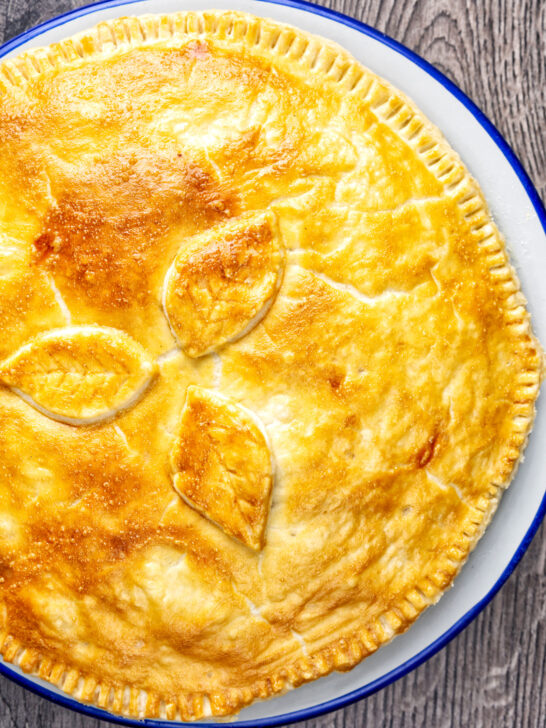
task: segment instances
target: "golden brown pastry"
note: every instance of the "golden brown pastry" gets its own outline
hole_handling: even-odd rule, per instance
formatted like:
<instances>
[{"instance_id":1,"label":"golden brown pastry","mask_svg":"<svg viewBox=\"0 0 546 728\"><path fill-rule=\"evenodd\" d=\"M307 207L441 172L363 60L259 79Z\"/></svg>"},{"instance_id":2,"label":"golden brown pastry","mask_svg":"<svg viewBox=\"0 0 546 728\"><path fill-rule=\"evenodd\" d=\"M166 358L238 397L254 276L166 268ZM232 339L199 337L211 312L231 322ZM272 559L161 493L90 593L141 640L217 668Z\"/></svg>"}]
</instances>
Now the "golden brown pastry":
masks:
<instances>
[{"instance_id":1,"label":"golden brown pastry","mask_svg":"<svg viewBox=\"0 0 546 728\"><path fill-rule=\"evenodd\" d=\"M215 523L226 532L256 551L263 548L266 522L273 479L273 463L266 435L256 417L245 408L213 392L191 385L187 391L185 403L171 457L174 488L187 503Z\"/></svg>"},{"instance_id":2,"label":"golden brown pastry","mask_svg":"<svg viewBox=\"0 0 546 728\"><path fill-rule=\"evenodd\" d=\"M72 326L51 330L34 337L0 365L0 383L9 386L38 409L51 417L73 424L87 424L105 419L134 404L146 389L157 369L157 365L137 343L121 331L93 326Z\"/></svg>"},{"instance_id":3,"label":"golden brown pastry","mask_svg":"<svg viewBox=\"0 0 546 728\"><path fill-rule=\"evenodd\" d=\"M195 236L182 246L165 278L163 305L174 335L184 351L191 357L204 355L247 334L266 314L280 285L283 260L283 251L276 228L275 216L270 211L258 214L243 215L222 226L216 226L202 235Z\"/></svg>"},{"instance_id":4,"label":"golden brown pastry","mask_svg":"<svg viewBox=\"0 0 546 728\"><path fill-rule=\"evenodd\" d=\"M532 424L543 359L515 275L477 184L438 132L405 97L333 44L295 29L239 13L206 12L118 19L46 49L33 50L0 65L0 586L2 655L82 700L130 716L192 719L233 713L246 705L337 669L348 669L408 626L447 589L482 533L513 474Z\"/></svg>"}]
</instances>

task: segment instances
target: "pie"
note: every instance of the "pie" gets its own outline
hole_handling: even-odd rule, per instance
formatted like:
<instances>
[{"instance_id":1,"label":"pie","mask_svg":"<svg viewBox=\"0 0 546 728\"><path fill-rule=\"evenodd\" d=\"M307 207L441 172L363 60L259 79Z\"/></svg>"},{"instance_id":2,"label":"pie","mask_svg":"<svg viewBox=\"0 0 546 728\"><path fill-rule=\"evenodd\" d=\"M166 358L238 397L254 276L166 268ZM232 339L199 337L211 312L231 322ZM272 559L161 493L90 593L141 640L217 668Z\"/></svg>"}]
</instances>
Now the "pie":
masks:
<instances>
[{"instance_id":1,"label":"pie","mask_svg":"<svg viewBox=\"0 0 546 728\"><path fill-rule=\"evenodd\" d=\"M189 720L224 715L335 670L347 670L412 624L448 588L488 523L517 466L531 427L543 363L514 270L476 182L440 134L404 95L363 67L337 45L286 25L236 12L211 11L115 19L48 48L30 51L0 66L0 591L2 656L78 698L119 714Z\"/></svg>"}]
</instances>

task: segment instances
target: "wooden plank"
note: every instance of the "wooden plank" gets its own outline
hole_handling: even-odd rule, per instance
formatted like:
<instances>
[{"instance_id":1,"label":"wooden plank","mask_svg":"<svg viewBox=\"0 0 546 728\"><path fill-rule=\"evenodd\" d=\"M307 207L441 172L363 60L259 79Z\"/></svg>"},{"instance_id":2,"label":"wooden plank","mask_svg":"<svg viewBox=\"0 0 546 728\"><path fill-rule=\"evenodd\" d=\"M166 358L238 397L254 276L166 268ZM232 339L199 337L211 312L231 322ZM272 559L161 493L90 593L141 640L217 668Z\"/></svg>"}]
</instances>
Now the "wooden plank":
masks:
<instances>
[{"instance_id":1,"label":"wooden plank","mask_svg":"<svg viewBox=\"0 0 546 728\"><path fill-rule=\"evenodd\" d=\"M546 527L542 526L518 568L495 599L466 630L426 664L388 688L360 703L326 716L299 724L301 728L376 728L543 728L546 722ZM546 4L541 0L337 0L323 0L319 3L360 19L408 45L453 79L488 115L514 148L544 199L546 192ZM0 677L0 728L97 728L104 723L69 712L31 694L7 680ZM54 15L85 4L89 0L0 0L0 40L5 40ZM203 5L214 6L213 0Z\"/></svg>"}]
</instances>

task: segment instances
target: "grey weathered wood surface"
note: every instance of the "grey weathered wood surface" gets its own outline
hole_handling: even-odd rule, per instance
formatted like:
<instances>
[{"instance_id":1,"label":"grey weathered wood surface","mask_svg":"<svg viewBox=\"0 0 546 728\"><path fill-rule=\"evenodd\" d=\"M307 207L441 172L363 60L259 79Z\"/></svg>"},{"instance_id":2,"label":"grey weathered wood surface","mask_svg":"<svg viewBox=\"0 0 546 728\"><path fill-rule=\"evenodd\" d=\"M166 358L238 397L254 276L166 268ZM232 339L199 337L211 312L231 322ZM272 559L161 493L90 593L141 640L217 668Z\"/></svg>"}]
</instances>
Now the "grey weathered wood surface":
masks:
<instances>
[{"instance_id":1,"label":"grey weathered wood surface","mask_svg":"<svg viewBox=\"0 0 546 728\"><path fill-rule=\"evenodd\" d=\"M473 623L433 659L387 689L344 710L299 724L300 728L376 728L545 728L546 720L546 526L541 527L524 558L502 590ZM546 0L318 0L322 4L358 18L401 41L441 69L465 91L495 123L519 156L544 200L546 193ZM0 728L100 728L104 723L65 710L31 694L7 680L0 677ZM0 0L0 41L5 40L50 17L88 3L90 0ZM203 7L214 7L214 0L204 0Z\"/></svg>"}]
</instances>

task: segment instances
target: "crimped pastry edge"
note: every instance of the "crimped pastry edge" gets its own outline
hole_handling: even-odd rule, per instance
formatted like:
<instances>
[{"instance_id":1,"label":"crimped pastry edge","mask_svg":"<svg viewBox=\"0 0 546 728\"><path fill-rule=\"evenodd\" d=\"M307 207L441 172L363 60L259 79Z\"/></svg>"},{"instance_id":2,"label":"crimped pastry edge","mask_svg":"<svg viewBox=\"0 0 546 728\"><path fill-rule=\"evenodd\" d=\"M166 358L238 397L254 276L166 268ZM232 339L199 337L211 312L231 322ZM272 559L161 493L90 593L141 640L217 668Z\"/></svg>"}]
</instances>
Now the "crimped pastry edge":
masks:
<instances>
[{"instance_id":1,"label":"crimped pastry edge","mask_svg":"<svg viewBox=\"0 0 546 728\"><path fill-rule=\"evenodd\" d=\"M217 693L185 693L173 699L129 685L104 683L98 675L86 674L66 663L55 662L34 649L28 649L13 635L0 631L0 653L5 661L15 663L24 671L48 681L71 696L111 712L132 717L195 720L209 716L231 715L258 699L266 699L337 670L348 670L395 636L404 632L428 605L435 604L454 579L490 521L503 492L515 474L534 421L536 400L545 365L540 346L533 334L516 272L508 260L504 241L491 216L478 185L466 169L457 153L452 150L437 127L425 118L409 98L364 67L339 45L282 23L239 12L223 11L189 11L166 15L147 15L115 19L45 48L32 49L0 65L0 87L23 87L28 80L43 73L91 57L176 38L205 37L253 46L299 63L301 67L367 102L371 110L416 152L457 203L470 226L470 235L488 263L492 282L504 300L504 319L514 338L514 351L526 356L528 367L519 372L512 409L513 432L506 438L495 476L486 493L477 498L456 542L437 559L435 571L423 577L394 607L375 622L336 639L312 655L300 657L290 665L245 688L229 688Z\"/></svg>"}]
</instances>

